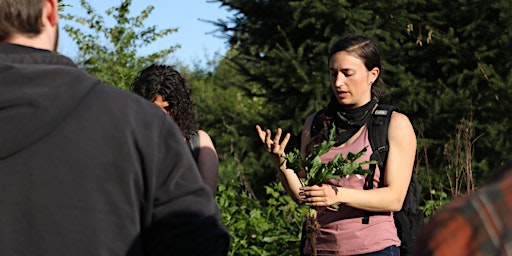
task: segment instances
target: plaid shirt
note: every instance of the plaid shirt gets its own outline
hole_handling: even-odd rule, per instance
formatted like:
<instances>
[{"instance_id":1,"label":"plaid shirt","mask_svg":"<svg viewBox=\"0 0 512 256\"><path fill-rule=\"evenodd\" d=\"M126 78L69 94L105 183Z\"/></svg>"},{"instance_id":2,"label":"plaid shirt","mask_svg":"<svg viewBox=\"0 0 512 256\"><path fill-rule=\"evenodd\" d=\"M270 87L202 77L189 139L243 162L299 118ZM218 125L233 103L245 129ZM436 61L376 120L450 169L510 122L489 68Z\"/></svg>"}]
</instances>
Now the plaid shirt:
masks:
<instances>
[{"instance_id":1,"label":"plaid shirt","mask_svg":"<svg viewBox=\"0 0 512 256\"><path fill-rule=\"evenodd\" d=\"M504 176L501 179L482 188L469 195L458 198L446 206L431 218L429 222L421 232L417 241L416 255L448 255L452 256L457 255L512 255L512 174Z\"/></svg>"}]
</instances>

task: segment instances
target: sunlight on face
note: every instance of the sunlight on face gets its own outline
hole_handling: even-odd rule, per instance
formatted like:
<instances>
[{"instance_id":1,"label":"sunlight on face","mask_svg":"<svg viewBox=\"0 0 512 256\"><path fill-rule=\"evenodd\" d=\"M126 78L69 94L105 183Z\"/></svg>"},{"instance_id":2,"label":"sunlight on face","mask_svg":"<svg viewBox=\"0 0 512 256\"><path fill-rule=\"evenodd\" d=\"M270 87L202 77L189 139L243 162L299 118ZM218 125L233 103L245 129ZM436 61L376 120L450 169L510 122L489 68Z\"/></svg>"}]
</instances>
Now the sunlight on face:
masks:
<instances>
[{"instance_id":1,"label":"sunlight on face","mask_svg":"<svg viewBox=\"0 0 512 256\"><path fill-rule=\"evenodd\" d=\"M347 105L351 105L355 107L361 106L368 102L371 98L371 90L372 84L377 77L378 73L378 68L368 71L362 60L353 56L344 50L333 55L329 61L330 79L332 89L340 104Z\"/></svg>"}]
</instances>

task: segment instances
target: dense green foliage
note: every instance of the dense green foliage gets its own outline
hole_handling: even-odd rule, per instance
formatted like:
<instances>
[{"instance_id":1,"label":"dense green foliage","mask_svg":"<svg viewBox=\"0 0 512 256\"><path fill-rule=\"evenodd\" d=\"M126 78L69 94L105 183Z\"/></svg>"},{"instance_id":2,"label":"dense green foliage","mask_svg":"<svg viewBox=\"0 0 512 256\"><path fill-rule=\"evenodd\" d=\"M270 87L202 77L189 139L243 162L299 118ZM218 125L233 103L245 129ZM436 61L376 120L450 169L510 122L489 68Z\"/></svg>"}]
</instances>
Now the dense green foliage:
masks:
<instances>
[{"instance_id":1,"label":"dense green foliage","mask_svg":"<svg viewBox=\"0 0 512 256\"><path fill-rule=\"evenodd\" d=\"M296 205L276 182L275 171L255 132L255 124L274 130L279 127L293 135L286 151L290 152L299 146L299 136L304 120L327 103L330 91L327 64L327 54L330 44L340 35L352 32L368 34L379 42L383 59L383 70L379 88L383 92L381 102L394 104L411 119L418 138L417 173L423 188L423 208L429 216L453 198L481 186L512 153L512 117L509 112L512 101L512 19L512 2L508 0L464 0L448 2L439 0L357 1L342 0L328 1L319 0L299 1L213 0L233 12L233 16L225 20L213 21L232 48L223 59L207 60L212 69L180 66L180 70L192 87L201 128L209 133L214 140L219 156L221 173L217 198L223 214L223 220L233 236L231 255L296 255L305 209ZM137 71L151 62L165 63L167 54L177 49L173 47L148 56L137 56L137 49L175 31L171 29L144 28L143 21L152 12L150 6L135 18L128 17L131 1L124 0L119 7L109 9L107 15L113 15L118 24L108 29L102 19L85 0L81 4L87 11L87 17L64 16L93 31L89 34L75 27L63 28L79 44L78 64L106 82L125 89Z\"/></svg>"},{"instance_id":2,"label":"dense green foliage","mask_svg":"<svg viewBox=\"0 0 512 256\"><path fill-rule=\"evenodd\" d=\"M484 183L512 152L512 120L506 109L512 104L511 49L512 21L507 17L512 10L512 2L504 0L482 1L466 0L447 3L443 1L364 1L279 1L217 0L236 14L230 19L215 23L229 38L233 51L227 59L245 81L258 84L262 89L252 93L246 82L236 85L247 92L247 98L257 97L264 101L268 111L263 121L262 126L273 128L281 127L297 136L306 117L326 104L329 94L327 63L327 52L330 44L340 35L353 32L367 34L379 42L383 56L382 91L388 93L380 101L397 105L412 121L418 136L418 175L426 192L435 189L457 196ZM239 131L244 136L255 136L252 131Z\"/></svg>"},{"instance_id":3,"label":"dense green foliage","mask_svg":"<svg viewBox=\"0 0 512 256\"><path fill-rule=\"evenodd\" d=\"M197 105L197 114L200 124L200 128L208 132L214 141L220 161L220 173L219 182L224 183L236 177L240 183L247 185L248 190L252 191L259 196L265 196L265 191L263 186L275 181L275 171L263 149L260 141L256 140L256 134L255 125L263 122L269 110L264 99L257 97L248 96L252 92L256 93L262 90L258 84L244 81L243 77L240 77L226 60L221 60L214 73L201 69L191 70L183 70L182 74L186 75L188 84L192 86L192 93ZM247 84L247 90L238 86L240 84ZM213 59L209 63L216 63Z\"/></svg>"},{"instance_id":4,"label":"dense green foliage","mask_svg":"<svg viewBox=\"0 0 512 256\"><path fill-rule=\"evenodd\" d=\"M288 196L283 196L284 190L280 183L274 183L264 186L266 193L266 197L261 199L254 198L239 185L238 180L218 185L218 193L217 200L222 212L223 222L228 228L232 237L232 249L229 255L242 255L247 256L252 255L256 256L265 255L271 256L276 255L298 255L301 233L301 229L307 207L300 207Z\"/></svg>"}]
</instances>

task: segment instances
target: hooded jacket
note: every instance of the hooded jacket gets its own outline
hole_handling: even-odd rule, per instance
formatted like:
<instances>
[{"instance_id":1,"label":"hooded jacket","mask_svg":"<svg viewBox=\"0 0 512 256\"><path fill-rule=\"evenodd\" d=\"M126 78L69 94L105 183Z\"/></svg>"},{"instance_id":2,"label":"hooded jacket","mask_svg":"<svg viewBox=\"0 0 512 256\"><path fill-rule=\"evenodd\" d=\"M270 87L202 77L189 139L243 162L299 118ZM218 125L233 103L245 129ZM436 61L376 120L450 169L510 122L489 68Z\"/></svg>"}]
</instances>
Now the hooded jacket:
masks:
<instances>
[{"instance_id":1,"label":"hooded jacket","mask_svg":"<svg viewBox=\"0 0 512 256\"><path fill-rule=\"evenodd\" d=\"M0 43L0 189L0 255L96 255L227 255L229 235L221 223L218 208L208 188L202 181L189 150L177 126L157 106L138 96L104 84L80 69L68 58L48 51L17 45Z\"/></svg>"}]
</instances>

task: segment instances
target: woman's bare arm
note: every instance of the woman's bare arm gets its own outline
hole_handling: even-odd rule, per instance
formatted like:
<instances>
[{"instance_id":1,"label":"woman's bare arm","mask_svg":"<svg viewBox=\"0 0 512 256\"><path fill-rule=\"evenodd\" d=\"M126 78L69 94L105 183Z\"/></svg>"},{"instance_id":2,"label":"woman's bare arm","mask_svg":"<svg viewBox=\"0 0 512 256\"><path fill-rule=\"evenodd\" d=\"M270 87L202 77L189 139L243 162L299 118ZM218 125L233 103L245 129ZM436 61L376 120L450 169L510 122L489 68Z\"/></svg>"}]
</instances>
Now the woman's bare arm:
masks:
<instances>
[{"instance_id":1,"label":"woman's bare arm","mask_svg":"<svg viewBox=\"0 0 512 256\"><path fill-rule=\"evenodd\" d=\"M206 132L202 130L198 130L199 139L200 143L200 148L197 163L200 173L203 179L210 188L215 197L217 184L219 164L218 156L210 136Z\"/></svg>"}]
</instances>

